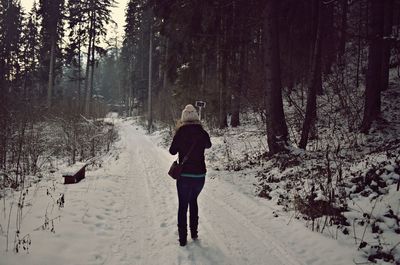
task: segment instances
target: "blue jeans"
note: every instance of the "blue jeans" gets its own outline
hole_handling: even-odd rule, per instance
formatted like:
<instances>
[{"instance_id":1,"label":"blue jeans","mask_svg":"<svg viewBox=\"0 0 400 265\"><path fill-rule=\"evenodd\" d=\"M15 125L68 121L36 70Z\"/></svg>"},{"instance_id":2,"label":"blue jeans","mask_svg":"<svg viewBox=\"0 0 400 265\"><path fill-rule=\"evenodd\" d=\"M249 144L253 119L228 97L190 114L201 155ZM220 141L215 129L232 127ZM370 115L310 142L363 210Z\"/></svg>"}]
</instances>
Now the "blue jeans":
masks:
<instances>
[{"instance_id":1,"label":"blue jeans","mask_svg":"<svg viewBox=\"0 0 400 265\"><path fill-rule=\"evenodd\" d=\"M205 177L199 178L185 177L181 177L176 183L177 187L178 197L179 202L178 213L178 227L186 230L187 224L187 212L189 206L190 216L190 227L197 229L198 219L198 209L197 198L201 191L204 185L205 181Z\"/></svg>"}]
</instances>

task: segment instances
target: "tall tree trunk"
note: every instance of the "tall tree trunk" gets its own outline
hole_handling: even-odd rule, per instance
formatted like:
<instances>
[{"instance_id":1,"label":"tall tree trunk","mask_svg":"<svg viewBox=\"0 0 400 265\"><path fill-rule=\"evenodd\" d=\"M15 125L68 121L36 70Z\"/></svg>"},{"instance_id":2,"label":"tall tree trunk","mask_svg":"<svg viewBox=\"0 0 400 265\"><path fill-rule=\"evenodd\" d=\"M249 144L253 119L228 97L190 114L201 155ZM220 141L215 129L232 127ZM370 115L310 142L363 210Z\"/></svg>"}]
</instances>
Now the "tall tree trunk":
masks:
<instances>
[{"instance_id":1,"label":"tall tree trunk","mask_svg":"<svg viewBox=\"0 0 400 265\"><path fill-rule=\"evenodd\" d=\"M167 68L169 52L169 42L168 38L163 38L164 46L163 62L161 63L162 67L162 93L159 94L163 97L161 98L160 99L160 104L161 114L160 116L161 120L165 121L169 121L168 117L167 104L167 103L172 104L171 100L169 97L169 92L168 73Z\"/></svg>"},{"instance_id":2,"label":"tall tree trunk","mask_svg":"<svg viewBox=\"0 0 400 265\"><path fill-rule=\"evenodd\" d=\"M325 2L322 9L324 20L323 18L322 32L326 33L323 37L321 44L321 53L323 54L323 58L321 55L321 68L322 74L331 74L332 70L332 65L336 62L336 58L337 50L335 44L336 37L335 20L335 2ZM321 85L321 91L317 91L318 95L320 95L323 93L322 88L322 83ZM346 38L346 28L343 33ZM346 22L344 27L347 27L347 22Z\"/></svg>"},{"instance_id":3,"label":"tall tree trunk","mask_svg":"<svg viewBox=\"0 0 400 265\"><path fill-rule=\"evenodd\" d=\"M131 115L133 115L133 111L135 99L137 96L137 88L135 85L135 77L134 72L135 66L134 64L135 62L131 54L130 61L130 65L131 69L129 77L130 77L130 94L131 106L131 110L130 108ZM132 53L133 55L133 52Z\"/></svg>"},{"instance_id":4,"label":"tall tree trunk","mask_svg":"<svg viewBox=\"0 0 400 265\"><path fill-rule=\"evenodd\" d=\"M244 84L245 66L245 48L243 44L240 49L239 67L238 80L237 84L234 84L233 88L232 109L231 125L232 127L236 127L240 125L240 114L241 94L242 88Z\"/></svg>"},{"instance_id":5,"label":"tall tree trunk","mask_svg":"<svg viewBox=\"0 0 400 265\"><path fill-rule=\"evenodd\" d=\"M263 48L265 73L266 77L265 89L266 95L266 109L267 115L266 119L267 123L267 140L270 154L274 154L286 149L286 145L288 138L288 130L283 109L282 90L280 66L279 45L278 16L279 18L279 5L278 1L272 0L267 0L264 9L263 34Z\"/></svg>"},{"instance_id":6,"label":"tall tree trunk","mask_svg":"<svg viewBox=\"0 0 400 265\"><path fill-rule=\"evenodd\" d=\"M221 79L220 102L220 121L219 128L222 129L227 127L228 126L227 115L228 106L230 98L230 97L227 96L229 95L228 90L227 78L228 72L228 60L227 49L226 45L223 45L223 49L221 59L221 76L220 74ZM226 43L226 39L224 37L224 43Z\"/></svg>"},{"instance_id":7,"label":"tall tree trunk","mask_svg":"<svg viewBox=\"0 0 400 265\"><path fill-rule=\"evenodd\" d=\"M146 113L145 109L146 105L144 103L145 99L143 95L143 91L146 89L146 85L144 81L147 80L146 74L146 72L148 76L148 61L146 66L146 60L147 54L146 49L148 52L148 43L145 41L146 37L145 30L146 26L143 21L142 22L142 27L140 40L138 56L139 73L138 92L138 97L139 101L144 104L139 104L140 108L138 108L139 112L140 115ZM142 20L145 20L145 15L144 17Z\"/></svg>"},{"instance_id":8,"label":"tall tree trunk","mask_svg":"<svg viewBox=\"0 0 400 265\"><path fill-rule=\"evenodd\" d=\"M357 58L356 77L356 88L360 87L359 86L360 78L359 79L360 74L361 62L361 55L362 49L361 45L362 25L362 3L360 0L359 5L359 9L358 26L357 51Z\"/></svg>"},{"instance_id":9,"label":"tall tree trunk","mask_svg":"<svg viewBox=\"0 0 400 265\"><path fill-rule=\"evenodd\" d=\"M220 50L220 40L218 35L217 37L217 41L216 60L216 82L218 94L219 109L218 120L219 127L224 127L223 124L224 117L223 106L223 101L224 99L223 94L222 75L222 67Z\"/></svg>"},{"instance_id":10,"label":"tall tree trunk","mask_svg":"<svg viewBox=\"0 0 400 265\"><path fill-rule=\"evenodd\" d=\"M239 83L234 85L234 90L232 100L232 107L231 126L234 127L238 127L240 124L240 90L242 86L243 82L242 81L243 77L241 75L239 78Z\"/></svg>"},{"instance_id":11,"label":"tall tree trunk","mask_svg":"<svg viewBox=\"0 0 400 265\"><path fill-rule=\"evenodd\" d=\"M201 55L201 92L202 100L205 96L205 91L207 83L207 78L206 57L206 53L203 51Z\"/></svg>"},{"instance_id":12,"label":"tall tree trunk","mask_svg":"<svg viewBox=\"0 0 400 265\"><path fill-rule=\"evenodd\" d=\"M55 34L52 34L51 39L51 44L49 72L48 82L47 97L47 107L50 108L52 104L52 98L54 83L54 69L55 59L56 39Z\"/></svg>"},{"instance_id":13,"label":"tall tree trunk","mask_svg":"<svg viewBox=\"0 0 400 265\"><path fill-rule=\"evenodd\" d=\"M128 116L132 116L133 114L134 93L134 88L133 81L134 81L133 74L134 65L133 67L133 61L131 57L132 56L130 53L129 58L129 64L128 81L127 101L128 103Z\"/></svg>"},{"instance_id":14,"label":"tall tree trunk","mask_svg":"<svg viewBox=\"0 0 400 265\"><path fill-rule=\"evenodd\" d=\"M364 108L364 114L361 126L361 132L368 133L369 130L373 121L377 119L380 114L381 96L380 91L381 93L382 53L383 42L382 38L383 36L384 16L384 1L369 0L371 5L371 18L369 26L369 43L368 66L366 77L366 84Z\"/></svg>"},{"instance_id":15,"label":"tall tree trunk","mask_svg":"<svg viewBox=\"0 0 400 265\"><path fill-rule=\"evenodd\" d=\"M149 53L148 72L148 132L152 132L153 123L153 119L152 100L152 57L153 41L151 20L149 18Z\"/></svg>"},{"instance_id":16,"label":"tall tree trunk","mask_svg":"<svg viewBox=\"0 0 400 265\"><path fill-rule=\"evenodd\" d=\"M226 76L226 58L224 48L225 41L224 36L225 32L224 31L224 23L222 17L221 7L219 6L217 11L218 15L218 20L219 26L218 24L217 45L217 86L219 94L219 118L218 122L219 124L219 128L222 129L227 127L226 106L226 88L224 80Z\"/></svg>"},{"instance_id":17,"label":"tall tree trunk","mask_svg":"<svg viewBox=\"0 0 400 265\"><path fill-rule=\"evenodd\" d=\"M340 33L339 50L338 56L339 60L338 61L340 65L345 64L342 61L344 58L346 39L347 26L348 0L341 0L341 8L342 12L341 21Z\"/></svg>"},{"instance_id":18,"label":"tall tree trunk","mask_svg":"<svg viewBox=\"0 0 400 265\"><path fill-rule=\"evenodd\" d=\"M4 77L5 75L5 62L2 60L0 60L0 126L3 130L0 130L0 170L4 170L6 165L7 149L7 133L6 135L7 127L7 109L6 105L7 101L7 90L5 85L6 81Z\"/></svg>"},{"instance_id":19,"label":"tall tree trunk","mask_svg":"<svg viewBox=\"0 0 400 265\"><path fill-rule=\"evenodd\" d=\"M82 104L81 93L81 67L82 69L81 58L81 39L80 35L81 31L81 22L79 25L79 32L78 37L79 35L78 50L78 85L77 89L78 95L78 107L77 105L79 112L81 109Z\"/></svg>"},{"instance_id":20,"label":"tall tree trunk","mask_svg":"<svg viewBox=\"0 0 400 265\"><path fill-rule=\"evenodd\" d=\"M240 125L240 105L241 93L244 82L245 70L245 54L244 33L245 35L244 23L240 23L240 35L239 40L240 44L239 53L239 67L235 67L235 69L239 69L238 77L238 81L236 85L235 83L233 89L232 110L231 125L232 127L236 127Z\"/></svg>"},{"instance_id":21,"label":"tall tree trunk","mask_svg":"<svg viewBox=\"0 0 400 265\"><path fill-rule=\"evenodd\" d=\"M96 21L95 14L93 16L93 26L94 24L93 31L92 41L91 64L91 73L90 80L89 78L90 84L88 94L88 101L87 108L88 108L86 113L89 114L94 114L93 111L92 106L91 108L93 94L94 92L94 81L95 61L95 46L96 36L95 25Z\"/></svg>"},{"instance_id":22,"label":"tall tree trunk","mask_svg":"<svg viewBox=\"0 0 400 265\"><path fill-rule=\"evenodd\" d=\"M304 149L306 148L310 132L314 129L316 120L316 97L318 88L321 84L321 54L322 32L322 11L321 0L314 0L316 8L317 28L315 35L315 40L312 58L312 64L310 74L310 82L307 95L307 101L305 117L303 124L302 132L301 137L299 144L300 148Z\"/></svg>"},{"instance_id":23,"label":"tall tree trunk","mask_svg":"<svg viewBox=\"0 0 400 265\"><path fill-rule=\"evenodd\" d=\"M24 73L23 90L23 100L27 100L28 98L27 90L28 84L28 69L25 69ZM28 55L26 51L24 51L24 65L27 66L28 66ZM30 71L32 71L31 69Z\"/></svg>"},{"instance_id":24,"label":"tall tree trunk","mask_svg":"<svg viewBox=\"0 0 400 265\"><path fill-rule=\"evenodd\" d=\"M393 17L393 6L394 0L385 0L384 3L384 36L382 54L383 52L382 59L382 75L381 77L382 81L381 87L381 91L383 91L387 90L389 81L389 69L390 59L392 35Z\"/></svg>"},{"instance_id":25,"label":"tall tree trunk","mask_svg":"<svg viewBox=\"0 0 400 265\"><path fill-rule=\"evenodd\" d=\"M85 79L85 106L84 113L87 115L91 114L90 113L90 106L92 91L91 93L92 81L93 71L94 61L95 29L95 14L94 5L92 2L91 6L92 10L91 11L90 20L89 35L89 39L87 65ZM92 71L89 70L92 68Z\"/></svg>"},{"instance_id":26,"label":"tall tree trunk","mask_svg":"<svg viewBox=\"0 0 400 265\"><path fill-rule=\"evenodd\" d=\"M92 41L93 33L92 35L93 27L93 22L91 17L90 20L89 35L88 46L86 62L85 77L84 97L84 99L83 110L85 114L88 114L89 110L89 105L88 107L89 101L89 81L90 67L90 63L92 48Z\"/></svg>"}]
</instances>

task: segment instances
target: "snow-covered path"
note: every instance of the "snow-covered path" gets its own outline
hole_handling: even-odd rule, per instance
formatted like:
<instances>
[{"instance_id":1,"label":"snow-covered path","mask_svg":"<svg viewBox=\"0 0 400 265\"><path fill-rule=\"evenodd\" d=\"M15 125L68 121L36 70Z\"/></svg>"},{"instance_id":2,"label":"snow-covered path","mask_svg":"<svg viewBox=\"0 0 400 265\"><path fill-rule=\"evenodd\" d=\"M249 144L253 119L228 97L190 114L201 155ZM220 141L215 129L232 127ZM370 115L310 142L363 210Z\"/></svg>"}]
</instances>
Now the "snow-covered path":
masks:
<instances>
[{"instance_id":1,"label":"snow-covered path","mask_svg":"<svg viewBox=\"0 0 400 265\"><path fill-rule=\"evenodd\" d=\"M287 217L274 218L269 202L240 192L237 187L218 178L218 172L209 172L216 178L208 178L204 189L199 198L199 240L194 242L189 240L187 247L180 247L177 240L176 214L177 210L177 200L175 183L165 174L173 158L166 150L156 145L151 137L145 135L143 130L126 122L118 123L121 140L117 143L121 153L105 162L102 169L89 173L85 180L75 185L56 184L64 192L66 200L65 207L61 209L61 219L55 225L56 234L40 231L32 233L32 244L29 254L20 254L6 253L0 244L0 264L106 264L110 265L155 264L196 264L200 265L215 264L246 264L295 265L327 264L344 265L352 264L354 246L341 245L337 242L307 230L302 224L292 220L289 226ZM33 221L24 223L24 227L28 230L38 225ZM45 207L38 198L36 207Z\"/></svg>"},{"instance_id":2,"label":"snow-covered path","mask_svg":"<svg viewBox=\"0 0 400 265\"><path fill-rule=\"evenodd\" d=\"M201 220L199 229L201 238L198 242L190 242L186 248L179 247L177 242L176 223L177 200L175 184L165 173L173 158L166 151L156 146L140 129L124 125L121 129L121 137L127 140L120 158L115 164L110 167L109 175L117 178L122 188L120 198L116 201L123 201L118 229L119 233L110 251L104 258L106 264L264 264L267 260L269 264L282 264L293 265L302 264L277 245L268 241L263 231L256 228L250 219L224 201L232 193L232 199L239 200L233 203L237 206L241 198L237 198L229 186L211 189L206 188L200 197L200 210ZM226 187L225 192L219 193L214 192Z\"/></svg>"}]
</instances>

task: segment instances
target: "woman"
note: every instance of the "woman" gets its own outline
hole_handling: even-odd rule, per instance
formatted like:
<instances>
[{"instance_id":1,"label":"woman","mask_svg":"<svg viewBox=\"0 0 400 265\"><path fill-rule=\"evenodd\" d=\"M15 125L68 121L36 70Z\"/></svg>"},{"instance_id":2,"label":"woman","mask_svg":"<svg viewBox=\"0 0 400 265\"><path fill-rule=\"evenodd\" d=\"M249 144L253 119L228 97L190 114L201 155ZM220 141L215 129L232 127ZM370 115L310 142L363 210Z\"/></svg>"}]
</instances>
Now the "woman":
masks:
<instances>
[{"instance_id":1,"label":"woman","mask_svg":"<svg viewBox=\"0 0 400 265\"><path fill-rule=\"evenodd\" d=\"M169 150L172 155L179 153L179 161L182 162L187 155L187 158L183 166L181 177L176 183L179 203L178 214L178 229L180 246L185 246L187 242L187 212L189 207L190 216L189 221L191 236L195 241L198 237L198 209L197 198L201 191L205 182L206 168L205 163L204 150L211 147L211 143L209 135L203 128L201 124L195 108L189 103L182 112L180 124L176 132Z\"/></svg>"}]
</instances>

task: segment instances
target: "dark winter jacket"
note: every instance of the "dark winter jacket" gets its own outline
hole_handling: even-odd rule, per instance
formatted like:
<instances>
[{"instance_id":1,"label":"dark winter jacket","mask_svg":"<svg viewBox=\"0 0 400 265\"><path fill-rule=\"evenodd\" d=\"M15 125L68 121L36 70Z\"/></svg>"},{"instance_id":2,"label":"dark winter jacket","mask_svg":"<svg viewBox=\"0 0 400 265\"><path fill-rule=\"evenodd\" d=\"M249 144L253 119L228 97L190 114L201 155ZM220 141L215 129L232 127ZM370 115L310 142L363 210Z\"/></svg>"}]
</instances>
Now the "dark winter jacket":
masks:
<instances>
[{"instance_id":1,"label":"dark winter jacket","mask_svg":"<svg viewBox=\"0 0 400 265\"><path fill-rule=\"evenodd\" d=\"M212 144L211 143L209 135L203 128L200 124L185 124L180 127L177 131L174 137L171 145L168 151L173 155L179 153L179 161L181 162L189 151L192 145L195 143L194 147L187 160L184 165L182 173L195 174L205 174L206 170L204 152L205 148L210 148Z\"/></svg>"}]
</instances>

